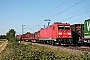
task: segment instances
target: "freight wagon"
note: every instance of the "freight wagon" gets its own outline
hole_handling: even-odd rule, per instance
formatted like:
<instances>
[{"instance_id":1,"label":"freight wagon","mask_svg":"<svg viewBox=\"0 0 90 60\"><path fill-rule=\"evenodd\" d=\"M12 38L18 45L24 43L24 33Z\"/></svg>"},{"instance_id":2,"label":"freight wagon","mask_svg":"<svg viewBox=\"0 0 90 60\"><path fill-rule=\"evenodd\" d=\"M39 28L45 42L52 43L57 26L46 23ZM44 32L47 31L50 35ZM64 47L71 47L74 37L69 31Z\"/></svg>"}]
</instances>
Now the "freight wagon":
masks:
<instances>
[{"instance_id":1,"label":"freight wagon","mask_svg":"<svg viewBox=\"0 0 90 60\"><path fill-rule=\"evenodd\" d=\"M34 34L28 33L29 34L24 34L21 36L21 40L26 41L32 41L30 40L34 39Z\"/></svg>"},{"instance_id":2,"label":"freight wagon","mask_svg":"<svg viewBox=\"0 0 90 60\"><path fill-rule=\"evenodd\" d=\"M18 35L15 37L19 40L20 40L22 35Z\"/></svg>"},{"instance_id":3,"label":"freight wagon","mask_svg":"<svg viewBox=\"0 0 90 60\"><path fill-rule=\"evenodd\" d=\"M39 42L39 31L34 33L34 38L30 40L33 42Z\"/></svg>"},{"instance_id":4,"label":"freight wagon","mask_svg":"<svg viewBox=\"0 0 90 60\"><path fill-rule=\"evenodd\" d=\"M72 33L71 28L69 23L65 23L55 22L54 24L46 28L43 28L40 30L39 37L40 42L44 43L48 43L53 45L56 44L61 44L61 43L65 44L69 44L73 42L72 37Z\"/></svg>"},{"instance_id":5,"label":"freight wagon","mask_svg":"<svg viewBox=\"0 0 90 60\"><path fill-rule=\"evenodd\" d=\"M84 24L73 24L72 26L71 24L72 31L73 43L75 44L79 43L83 43L84 33Z\"/></svg>"},{"instance_id":6,"label":"freight wagon","mask_svg":"<svg viewBox=\"0 0 90 60\"><path fill-rule=\"evenodd\" d=\"M86 43L90 43L90 19L88 19L84 21L84 42Z\"/></svg>"},{"instance_id":7,"label":"freight wagon","mask_svg":"<svg viewBox=\"0 0 90 60\"><path fill-rule=\"evenodd\" d=\"M18 40L27 41L34 42L38 42L39 38L39 30L38 32L25 34L21 35L17 35L16 38L20 39Z\"/></svg>"}]
</instances>

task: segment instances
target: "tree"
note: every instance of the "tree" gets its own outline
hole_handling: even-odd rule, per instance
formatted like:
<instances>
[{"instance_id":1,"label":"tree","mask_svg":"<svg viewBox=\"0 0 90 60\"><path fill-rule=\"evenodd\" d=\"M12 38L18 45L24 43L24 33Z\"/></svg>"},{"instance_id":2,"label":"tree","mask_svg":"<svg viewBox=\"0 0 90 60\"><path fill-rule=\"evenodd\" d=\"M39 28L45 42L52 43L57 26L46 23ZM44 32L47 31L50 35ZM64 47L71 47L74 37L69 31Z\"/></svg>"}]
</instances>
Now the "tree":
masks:
<instances>
[{"instance_id":1,"label":"tree","mask_svg":"<svg viewBox=\"0 0 90 60\"><path fill-rule=\"evenodd\" d=\"M15 37L15 33L16 33L14 29L10 29L9 32L6 33L6 37L8 41L12 42L16 42L17 40Z\"/></svg>"},{"instance_id":2,"label":"tree","mask_svg":"<svg viewBox=\"0 0 90 60\"><path fill-rule=\"evenodd\" d=\"M2 37L4 36L0 35L0 39L4 38Z\"/></svg>"},{"instance_id":3,"label":"tree","mask_svg":"<svg viewBox=\"0 0 90 60\"><path fill-rule=\"evenodd\" d=\"M0 35L0 39L6 39L6 36L4 35Z\"/></svg>"},{"instance_id":4,"label":"tree","mask_svg":"<svg viewBox=\"0 0 90 60\"><path fill-rule=\"evenodd\" d=\"M32 34L29 32L25 33L28 34Z\"/></svg>"},{"instance_id":5,"label":"tree","mask_svg":"<svg viewBox=\"0 0 90 60\"><path fill-rule=\"evenodd\" d=\"M3 35L3 39L6 39L6 35Z\"/></svg>"}]
</instances>

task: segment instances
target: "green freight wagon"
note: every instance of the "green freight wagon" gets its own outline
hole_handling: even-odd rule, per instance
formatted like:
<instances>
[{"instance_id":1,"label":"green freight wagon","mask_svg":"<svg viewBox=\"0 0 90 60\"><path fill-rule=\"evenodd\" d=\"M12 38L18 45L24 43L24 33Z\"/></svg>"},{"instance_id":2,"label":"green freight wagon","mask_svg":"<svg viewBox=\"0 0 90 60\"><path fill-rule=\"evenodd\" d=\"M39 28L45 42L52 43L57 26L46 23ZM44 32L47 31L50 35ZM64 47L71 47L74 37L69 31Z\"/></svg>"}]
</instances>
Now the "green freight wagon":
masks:
<instances>
[{"instance_id":1,"label":"green freight wagon","mask_svg":"<svg viewBox=\"0 0 90 60\"><path fill-rule=\"evenodd\" d=\"M90 19L88 19L84 21L84 42L89 43L90 43Z\"/></svg>"}]
</instances>

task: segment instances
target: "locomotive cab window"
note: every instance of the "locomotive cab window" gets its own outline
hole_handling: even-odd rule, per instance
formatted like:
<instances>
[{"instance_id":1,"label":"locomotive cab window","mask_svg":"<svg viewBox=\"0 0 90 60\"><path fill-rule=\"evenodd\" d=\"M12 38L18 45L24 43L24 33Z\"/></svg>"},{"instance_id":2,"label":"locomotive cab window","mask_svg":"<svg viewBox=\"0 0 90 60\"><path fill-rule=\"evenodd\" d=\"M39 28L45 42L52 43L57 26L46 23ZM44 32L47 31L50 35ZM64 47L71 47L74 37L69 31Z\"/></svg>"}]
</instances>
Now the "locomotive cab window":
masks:
<instances>
[{"instance_id":1,"label":"locomotive cab window","mask_svg":"<svg viewBox=\"0 0 90 60\"><path fill-rule=\"evenodd\" d=\"M65 26L65 30L70 30L70 26Z\"/></svg>"},{"instance_id":2,"label":"locomotive cab window","mask_svg":"<svg viewBox=\"0 0 90 60\"><path fill-rule=\"evenodd\" d=\"M58 26L58 30L64 30L64 26Z\"/></svg>"}]
</instances>

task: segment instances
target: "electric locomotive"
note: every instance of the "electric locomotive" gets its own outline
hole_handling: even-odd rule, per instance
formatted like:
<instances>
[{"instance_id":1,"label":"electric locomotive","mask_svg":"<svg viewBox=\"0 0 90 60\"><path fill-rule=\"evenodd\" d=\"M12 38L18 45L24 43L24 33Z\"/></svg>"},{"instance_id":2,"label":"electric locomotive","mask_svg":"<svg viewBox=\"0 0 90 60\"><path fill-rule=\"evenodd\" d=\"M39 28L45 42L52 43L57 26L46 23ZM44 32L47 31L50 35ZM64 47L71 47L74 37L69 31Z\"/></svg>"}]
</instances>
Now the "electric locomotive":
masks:
<instances>
[{"instance_id":1,"label":"electric locomotive","mask_svg":"<svg viewBox=\"0 0 90 60\"><path fill-rule=\"evenodd\" d=\"M53 45L56 44L60 44L58 45L63 44L68 44L73 43L72 34L72 32L70 24L68 23L55 22L54 24L48 27L44 28L41 29L39 35L39 41L43 43L48 43Z\"/></svg>"}]
</instances>

